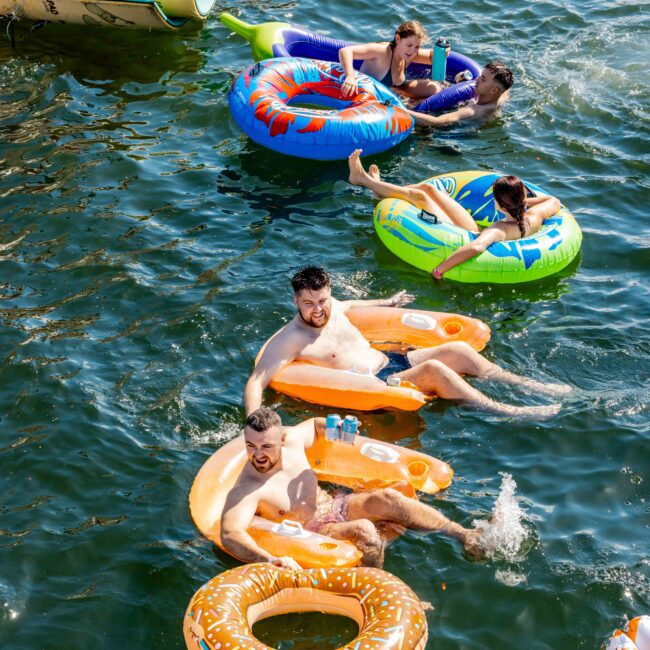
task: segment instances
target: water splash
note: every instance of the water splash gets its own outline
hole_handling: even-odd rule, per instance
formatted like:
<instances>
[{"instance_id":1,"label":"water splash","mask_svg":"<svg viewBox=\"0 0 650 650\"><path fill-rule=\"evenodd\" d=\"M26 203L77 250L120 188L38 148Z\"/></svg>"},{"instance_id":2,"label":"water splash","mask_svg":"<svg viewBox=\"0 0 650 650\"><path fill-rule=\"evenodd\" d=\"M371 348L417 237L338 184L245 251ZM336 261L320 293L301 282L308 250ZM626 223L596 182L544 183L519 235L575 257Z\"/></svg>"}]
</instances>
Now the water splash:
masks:
<instances>
[{"instance_id":1,"label":"water splash","mask_svg":"<svg viewBox=\"0 0 650 650\"><path fill-rule=\"evenodd\" d=\"M523 548L525 542L529 535L528 529L522 524L526 519L526 514L520 507L515 496L516 484L511 475L506 473L501 473L502 479L500 492L494 505L491 517L487 520L473 520L474 527L481 531L486 557L490 559L504 559L510 562L518 561L525 553Z\"/></svg>"},{"instance_id":2,"label":"water splash","mask_svg":"<svg viewBox=\"0 0 650 650\"><path fill-rule=\"evenodd\" d=\"M212 445L220 445L232 439L243 432L243 428L241 423L231 422L222 422L217 429L204 430L194 425L189 431L189 437L192 445L201 446L209 444Z\"/></svg>"}]
</instances>

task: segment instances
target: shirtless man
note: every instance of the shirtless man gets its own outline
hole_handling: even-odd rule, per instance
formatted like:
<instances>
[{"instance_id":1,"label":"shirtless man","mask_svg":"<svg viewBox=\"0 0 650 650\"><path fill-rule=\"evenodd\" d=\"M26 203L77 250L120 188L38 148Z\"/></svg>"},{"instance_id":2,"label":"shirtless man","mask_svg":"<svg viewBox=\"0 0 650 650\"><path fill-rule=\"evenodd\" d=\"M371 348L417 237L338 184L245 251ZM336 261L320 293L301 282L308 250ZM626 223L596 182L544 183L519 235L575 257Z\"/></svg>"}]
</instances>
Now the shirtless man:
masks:
<instances>
[{"instance_id":1,"label":"shirtless man","mask_svg":"<svg viewBox=\"0 0 650 650\"><path fill-rule=\"evenodd\" d=\"M255 513L276 522L285 519L297 520L307 529L330 537L351 541L363 554L363 565L382 567L384 543L374 523L385 522L426 532L437 532L458 539L469 553L479 559L483 554L479 531L466 529L450 520L437 510L391 488L332 496L319 488L316 475L310 466L304 450L312 446L316 436L325 436L325 422L323 418L310 419L294 427L284 428L277 413L269 408L263 407L248 415L244 432L244 440L249 461L226 498L221 521L221 541L225 548L238 559L247 562L267 561L296 571L301 567L290 557L275 557L259 547L246 531Z\"/></svg>"},{"instance_id":2,"label":"shirtless man","mask_svg":"<svg viewBox=\"0 0 650 650\"><path fill-rule=\"evenodd\" d=\"M244 402L247 415L261 406L263 391L276 373L295 359L321 366L348 371L353 370L369 371L383 381L392 375L415 384L424 393L472 404L499 413L510 415L548 416L557 413L559 405L536 407L516 407L496 402L469 385L460 375L469 375L522 386L538 393L561 394L571 389L567 386L541 383L506 371L484 358L465 342L451 342L434 347L410 350L406 354L382 352L373 348L346 316L346 312L352 307L375 306L399 307L412 301L414 297L402 291L387 299L339 301L332 297L329 277L325 269L309 266L298 271L292 280L297 315L271 338L245 387Z\"/></svg>"},{"instance_id":3,"label":"shirtless man","mask_svg":"<svg viewBox=\"0 0 650 650\"><path fill-rule=\"evenodd\" d=\"M471 119L486 118L492 115L509 97L509 89L513 83L513 75L509 68L499 61L494 61L484 67L481 74L476 81L475 90L476 96L467 104L453 111L437 116L410 110L408 111L415 120L417 126L440 127Z\"/></svg>"}]
</instances>

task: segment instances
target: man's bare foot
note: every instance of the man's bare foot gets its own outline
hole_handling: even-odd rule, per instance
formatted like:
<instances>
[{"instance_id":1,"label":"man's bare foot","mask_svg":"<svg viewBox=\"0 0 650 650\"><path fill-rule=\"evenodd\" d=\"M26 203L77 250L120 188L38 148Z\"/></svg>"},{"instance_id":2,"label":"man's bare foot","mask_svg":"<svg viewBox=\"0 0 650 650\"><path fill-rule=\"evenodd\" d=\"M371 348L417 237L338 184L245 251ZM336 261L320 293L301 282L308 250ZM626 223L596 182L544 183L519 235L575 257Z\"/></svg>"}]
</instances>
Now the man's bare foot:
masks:
<instances>
[{"instance_id":1,"label":"man's bare foot","mask_svg":"<svg viewBox=\"0 0 650 650\"><path fill-rule=\"evenodd\" d=\"M362 152L362 149L357 149L348 157L350 173L348 181L350 184L363 186L367 174L360 160L360 156Z\"/></svg>"},{"instance_id":2,"label":"man's bare foot","mask_svg":"<svg viewBox=\"0 0 650 650\"><path fill-rule=\"evenodd\" d=\"M556 396L567 395L573 391L573 387L567 384L557 383L559 384L543 384L543 388L541 392L543 392L548 395Z\"/></svg>"},{"instance_id":3,"label":"man's bare foot","mask_svg":"<svg viewBox=\"0 0 650 650\"><path fill-rule=\"evenodd\" d=\"M483 544L481 531L474 529L467 532L464 538L463 543L465 551L475 560L482 560L485 556L485 548Z\"/></svg>"},{"instance_id":4,"label":"man's bare foot","mask_svg":"<svg viewBox=\"0 0 650 650\"><path fill-rule=\"evenodd\" d=\"M572 392L573 388L567 384L555 383L544 383L527 377L523 377L516 375L496 366L494 366L483 375L484 378L520 386L534 392L554 396L558 396L565 395Z\"/></svg>"},{"instance_id":5,"label":"man's bare foot","mask_svg":"<svg viewBox=\"0 0 650 650\"><path fill-rule=\"evenodd\" d=\"M469 402L470 404L498 414L513 416L518 416L536 418L545 418L553 416L559 412L561 408L561 404L553 404L545 406L536 406L522 407L504 404L487 398L481 401Z\"/></svg>"}]
</instances>

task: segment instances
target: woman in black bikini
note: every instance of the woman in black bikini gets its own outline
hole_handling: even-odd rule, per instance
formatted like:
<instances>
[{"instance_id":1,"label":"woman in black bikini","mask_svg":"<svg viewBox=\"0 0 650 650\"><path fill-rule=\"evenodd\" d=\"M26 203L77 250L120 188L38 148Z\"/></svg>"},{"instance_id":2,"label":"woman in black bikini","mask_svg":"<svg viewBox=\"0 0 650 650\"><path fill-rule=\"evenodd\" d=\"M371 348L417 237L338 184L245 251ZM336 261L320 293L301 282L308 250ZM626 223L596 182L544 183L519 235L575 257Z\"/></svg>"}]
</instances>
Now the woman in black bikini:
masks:
<instances>
[{"instance_id":1,"label":"woman in black bikini","mask_svg":"<svg viewBox=\"0 0 650 650\"><path fill-rule=\"evenodd\" d=\"M427 36L421 24L417 21L407 21L397 28L393 41L389 42L371 43L347 46L339 50L339 60L346 75L342 88L342 98L353 97L357 91L356 73L353 66L353 60L364 60L360 71L378 80L386 86L397 88L412 98L426 98L441 90L445 85L428 79L406 80L406 69L410 63L432 64L432 49L420 49L421 44L427 40Z\"/></svg>"}]
</instances>

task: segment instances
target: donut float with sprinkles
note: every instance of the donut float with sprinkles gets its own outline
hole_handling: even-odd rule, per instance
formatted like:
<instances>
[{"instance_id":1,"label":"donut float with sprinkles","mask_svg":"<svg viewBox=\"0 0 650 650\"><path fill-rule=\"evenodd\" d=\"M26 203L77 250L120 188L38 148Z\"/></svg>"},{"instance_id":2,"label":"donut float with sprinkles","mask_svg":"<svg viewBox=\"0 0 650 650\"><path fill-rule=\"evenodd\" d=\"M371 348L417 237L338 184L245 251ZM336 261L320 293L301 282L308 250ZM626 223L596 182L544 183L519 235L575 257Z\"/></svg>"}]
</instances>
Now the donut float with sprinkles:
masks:
<instances>
[{"instance_id":1,"label":"donut float with sprinkles","mask_svg":"<svg viewBox=\"0 0 650 650\"><path fill-rule=\"evenodd\" d=\"M316 569L293 571L265 563L256 563L242 566L225 572L213 578L200 588L192 598L185 615L183 628L186 645L189 650L272 650L253 636L252 627L255 622L275 615L312 611L346 616L353 619L359 626L358 636L338 650L424 650L427 638L427 624L422 605L415 593L403 582L389 573L380 569L364 567Z\"/></svg>"}]
</instances>

